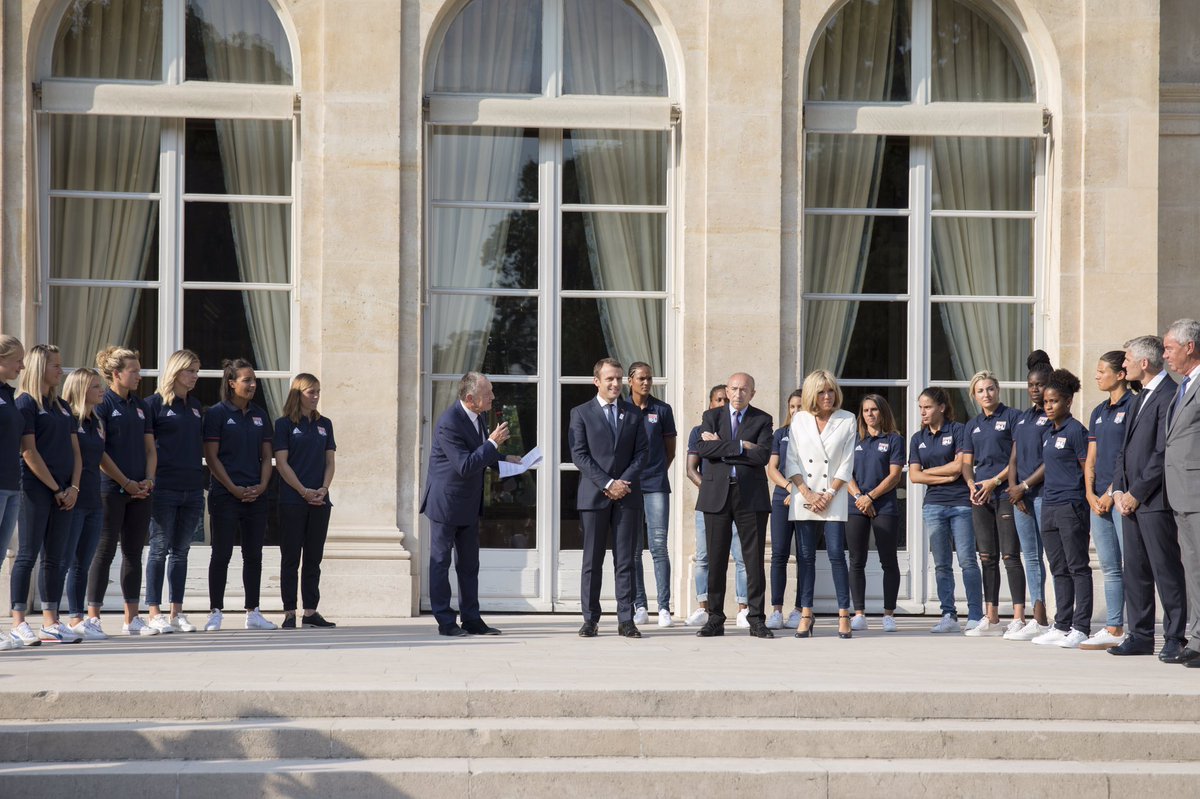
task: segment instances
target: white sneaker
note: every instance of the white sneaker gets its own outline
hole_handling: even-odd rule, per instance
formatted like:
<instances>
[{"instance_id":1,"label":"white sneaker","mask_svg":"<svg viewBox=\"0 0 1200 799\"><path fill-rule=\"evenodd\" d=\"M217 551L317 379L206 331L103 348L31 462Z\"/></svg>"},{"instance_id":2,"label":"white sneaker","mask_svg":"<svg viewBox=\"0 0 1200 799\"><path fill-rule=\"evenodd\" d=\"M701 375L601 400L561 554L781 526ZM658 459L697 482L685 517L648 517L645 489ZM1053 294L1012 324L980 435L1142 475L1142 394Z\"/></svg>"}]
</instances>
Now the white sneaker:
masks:
<instances>
[{"instance_id":1,"label":"white sneaker","mask_svg":"<svg viewBox=\"0 0 1200 799\"><path fill-rule=\"evenodd\" d=\"M854 614L851 619L850 626L852 631L863 631L868 629L868 621L865 615Z\"/></svg>"},{"instance_id":2,"label":"white sneaker","mask_svg":"<svg viewBox=\"0 0 1200 799\"><path fill-rule=\"evenodd\" d=\"M91 617L87 618L74 625L70 629L85 640L105 640L109 637L103 630L99 619Z\"/></svg>"},{"instance_id":3,"label":"white sneaker","mask_svg":"<svg viewBox=\"0 0 1200 799\"><path fill-rule=\"evenodd\" d=\"M48 627L44 626L38 631L38 636L40 640L48 642L59 643L78 643L82 641L82 637L78 635L60 623L55 623Z\"/></svg>"},{"instance_id":4,"label":"white sneaker","mask_svg":"<svg viewBox=\"0 0 1200 799\"><path fill-rule=\"evenodd\" d=\"M175 631L166 615L161 613L151 618L148 626L154 629L160 634L169 634Z\"/></svg>"},{"instance_id":5,"label":"white sneaker","mask_svg":"<svg viewBox=\"0 0 1200 799\"><path fill-rule=\"evenodd\" d=\"M783 619L781 611L774 611L768 617L765 623L767 628L772 629L781 629L783 625Z\"/></svg>"},{"instance_id":6,"label":"white sneaker","mask_svg":"<svg viewBox=\"0 0 1200 799\"><path fill-rule=\"evenodd\" d=\"M662 628L670 628L674 624L672 616L669 610L665 609L660 609L658 616L658 626Z\"/></svg>"},{"instance_id":7,"label":"white sneaker","mask_svg":"<svg viewBox=\"0 0 1200 799\"><path fill-rule=\"evenodd\" d=\"M1078 630L1073 628L1057 645L1063 648L1074 649L1078 649L1082 643L1088 640L1088 635Z\"/></svg>"},{"instance_id":8,"label":"white sneaker","mask_svg":"<svg viewBox=\"0 0 1200 799\"><path fill-rule=\"evenodd\" d=\"M1006 632L1002 638L1012 641L1031 641L1050 630L1051 625L1041 625L1031 618L1025 625L1015 632Z\"/></svg>"},{"instance_id":9,"label":"white sneaker","mask_svg":"<svg viewBox=\"0 0 1200 799\"><path fill-rule=\"evenodd\" d=\"M979 626L983 619L978 620L969 620L966 624L965 630L970 631L974 629Z\"/></svg>"},{"instance_id":10,"label":"white sneaker","mask_svg":"<svg viewBox=\"0 0 1200 799\"><path fill-rule=\"evenodd\" d=\"M744 608L738 611L736 619L736 626L739 628L749 628L750 626L748 619L748 608Z\"/></svg>"},{"instance_id":11,"label":"white sneaker","mask_svg":"<svg viewBox=\"0 0 1200 799\"><path fill-rule=\"evenodd\" d=\"M1005 628L1002 638L1011 640L1010 636L1019 633L1026 627L1026 623L1024 621L1013 618Z\"/></svg>"},{"instance_id":12,"label":"white sneaker","mask_svg":"<svg viewBox=\"0 0 1200 799\"><path fill-rule=\"evenodd\" d=\"M633 621L635 625L644 625L649 623L649 617L647 608L643 607L639 607L635 609L633 616Z\"/></svg>"},{"instance_id":13,"label":"white sneaker","mask_svg":"<svg viewBox=\"0 0 1200 799\"><path fill-rule=\"evenodd\" d=\"M42 642L34 632L27 622L23 622L11 629L10 636L11 640L15 643L21 646L39 646Z\"/></svg>"},{"instance_id":14,"label":"white sneaker","mask_svg":"<svg viewBox=\"0 0 1200 799\"><path fill-rule=\"evenodd\" d=\"M1048 631L1032 639L1032 643L1037 645L1054 646L1060 645L1067 637L1067 633L1052 627Z\"/></svg>"},{"instance_id":15,"label":"white sneaker","mask_svg":"<svg viewBox=\"0 0 1200 799\"><path fill-rule=\"evenodd\" d=\"M961 633L962 629L961 625L953 615L947 613L943 615L940 621L931 628L930 632L935 634L946 633Z\"/></svg>"},{"instance_id":16,"label":"white sneaker","mask_svg":"<svg viewBox=\"0 0 1200 799\"><path fill-rule=\"evenodd\" d=\"M222 611L218 609L213 609L208 616L204 629L207 631L219 631L222 625L223 617Z\"/></svg>"},{"instance_id":17,"label":"white sneaker","mask_svg":"<svg viewBox=\"0 0 1200 799\"><path fill-rule=\"evenodd\" d=\"M21 647L13 642L9 636L4 635L0 635L0 651L14 650L21 648Z\"/></svg>"},{"instance_id":18,"label":"white sneaker","mask_svg":"<svg viewBox=\"0 0 1200 799\"><path fill-rule=\"evenodd\" d=\"M798 628L801 618L801 614L799 610L794 608L790 613L784 626L788 629L794 629Z\"/></svg>"},{"instance_id":19,"label":"white sneaker","mask_svg":"<svg viewBox=\"0 0 1200 799\"><path fill-rule=\"evenodd\" d=\"M897 632L897 627L896 622L893 616L889 615L885 615L882 620L882 630L886 633Z\"/></svg>"},{"instance_id":20,"label":"white sneaker","mask_svg":"<svg viewBox=\"0 0 1200 799\"><path fill-rule=\"evenodd\" d=\"M190 633L198 630L194 625L190 623L186 615L182 613L180 613L169 620L170 625L177 631Z\"/></svg>"},{"instance_id":21,"label":"white sneaker","mask_svg":"<svg viewBox=\"0 0 1200 799\"><path fill-rule=\"evenodd\" d=\"M985 617L977 622L973 627L969 625L965 635L973 637L982 637L1001 633L1002 629L1000 622L992 623Z\"/></svg>"},{"instance_id":22,"label":"white sneaker","mask_svg":"<svg viewBox=\"0 0 1200 799\"><path fill-rule=\"evenodd\" d=\"M693 613L689 615L685 621L686 626L702 626L708 622L709 615L704 608L697 608Z\"/></svg>"},{"instance_id":23,"label":"white sneaker","mask_svg":"<svg viewBox=\"0 0 1200 799\"><path fill-rule=\"evenodd\" d=\"M129 636L150 636L159 634L159 630L145 623L140 616L136 616L131 622L122 625L122 631Z\"/></svg>"},{"instance_id":24,"label":"white sneaker","mask_svg":"<svg viewBox=\"0 0 1200 799\"><path fill-rule=\"evenodd\" d=\"M1101 629L1079 645L1078 649L1087 650L1098 650L1109 649L1118 646L1126 640L1125 634L1118 636L1109 632L1107 627L1102 627Z\"/></svg>"},{"instance_id":25,"label":"white sneaker","mask_svg":"<svg viewBox=\"0 0 1200 799\"><path fill-rule=\"evenodd\" d=\"M245 625L246 629L259 630L274 630L278 628L276 624L264 618L258 608L255 608L246 612Z\"/></svg>"}]
</instances>

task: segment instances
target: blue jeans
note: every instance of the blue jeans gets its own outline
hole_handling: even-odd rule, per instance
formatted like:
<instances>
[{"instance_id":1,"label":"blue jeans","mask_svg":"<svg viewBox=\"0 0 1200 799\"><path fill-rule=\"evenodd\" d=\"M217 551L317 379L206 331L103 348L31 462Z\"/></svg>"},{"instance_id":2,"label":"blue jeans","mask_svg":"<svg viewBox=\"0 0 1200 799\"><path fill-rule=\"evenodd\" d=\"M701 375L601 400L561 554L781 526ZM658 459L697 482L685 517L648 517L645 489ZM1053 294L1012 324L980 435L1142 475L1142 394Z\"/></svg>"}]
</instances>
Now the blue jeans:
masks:
<instances>
[{"instance_id":1,"label":"blue jeans","mask_svg":"<svg viewBox=\"0 0 1200 799\"><path fill-rule=\"evenodd\" d=\"M68 567L66 573L65 595L70 617L83 619L87 612L86 591L90 567L98 546L103 524L103 507L98 504L93 507L85 508L76 507L72 514L72 525L67 552Z\"/></svg>"},{"instance_id":2,"label":"blue jeans","mask_svg":"<svg viewBox=\"0 0 1200 799\"><path fill-rule=\"evenodd\" d=\"M8 547L17 524L20 507L21 490L0 490L0 562L6 559Z\"/></svg>"},{"instance_id":3,"label":"blue jeans","mask_svg":"<svg viewBox=\"0 0 1200 799\"><path fill-rule=\"evenodd\" d=\"M1014 507L1014 517L1021 548L1028 591L1031 603L1041 602L1045 604L1045 593L1046 571L1043 558L1044 550L1040 529L1041 519L1042 497L1032 500L1033 514L1023 512ZM1025 506L1029 507L1031 501L1025 500Z\"/></svg>"},{"instance_id":4,"label":"blue jeans","mask_svg":"<svg viewBox=\"0 0 1200 799\"><path fill-rule=\"evenodd\" d=\"M40 483L24 489L21 504L18 553L12 570L10 588L12 611L25 613L28 607L28 597L35 564L41 559L41 578L39 582L39 597L44 611L57 614L63 587L63 562L70 533L72 511L61 509L54 498L54 492Z\"/></svg>"},{"instance_id":5,"label":"blue jeans","mask_svg":"<svg viewBox=\"0 0 1200 799\"><path fill-rule=\"evenodd\" d=\"M657 605L659 610L670 610L670 588L671 572L668 547L669 501L670 494L665 492L643 493L645 527L652 557L657 594ZM642 557L642 536L638 535L635 550L635 608L646 608L647 604Z\"/></svg>"},{"instance_id":6,"label":"blue jeans","mask_svg":"<svg viewBox=\"0 0 1200 799\"><path fill-rule=\"evenodd\" d=\"M802 608L812 608L815 588L815 563L818 534L823 530L839 609L849 609L851 604L846 548L845 521L816 521L808 520L797 522L799 542L797 605Z\"/></svg>"},{"instance_id":7,"label":"blue jeans","mask_svg":"<svg viewBox=\"0 0 1200 799\"><path fill-rule=\"evenodd\" d=\"M708 575L707 546L703 512L696 511L696 537L695 578L697 598L698 602L707 602ZM731 554L735 562L735 601L740 605L747 604L747 577L737 528L735 523L732 530Z\"/></svg>"},{"instance_id":8,"label":"blue jeans","mask_svg":"<svg viewBox=\"0 0 1200 799\"><path fill-rule=\"evenodd\" d=\"M192 540L203 514L203 489L185 491L158 489L152 495L152 506L149 530L149 552L146 565L146 604L152 606L161 605L162 591L165 567L170 603L182 605L187 574L188 556Z\"/></svg>"},{"instance_id":9,"label":"blue jeans","mask_svg":"<svg viewBox=\"0 0 1200 799\"><path fill-rule=\"evenodd\" d=\"M1098 516L1093 510L1090 514L1091 526L1091 534L1103 576L1106 607L1107 627L1122 627L1124 623L1124 599L1122 553L1122 518L1121 513L1111 510L1106 515Z\"/></svg>"},{"instance_id":10,"label":"blue jeans","mask_svg":"<svg viewBox=\"0 0 1200 799\"><path fill-rule=\"evenodd\" d=\"M799 523L789 519L789 507L783 504L783 498L773 496L770 521L771 541L772 550L770 575L771 605L780 607L783 605L787 579L787 567L789 559L794 549L793 538L797 550L800 542ZM795 606L800 607L798 591ZM799 555L797 551L798 575L799 573Z\"/></svg>"},{"instance_id":11,"label":"blue jeans","mask_svg":"<svg viewBox=\"0 0 1200 799\"><path fill-rule=\"evenodd\" d=\"M982 619L982 581L977 555L971 507L966 507L926 504L922 512L935 565L936 586L942 614L957 617L955 602L955 580L953 570L953 552L957 550L968 606L968 620L973 621Z\"/></svg>"}]
</instances>

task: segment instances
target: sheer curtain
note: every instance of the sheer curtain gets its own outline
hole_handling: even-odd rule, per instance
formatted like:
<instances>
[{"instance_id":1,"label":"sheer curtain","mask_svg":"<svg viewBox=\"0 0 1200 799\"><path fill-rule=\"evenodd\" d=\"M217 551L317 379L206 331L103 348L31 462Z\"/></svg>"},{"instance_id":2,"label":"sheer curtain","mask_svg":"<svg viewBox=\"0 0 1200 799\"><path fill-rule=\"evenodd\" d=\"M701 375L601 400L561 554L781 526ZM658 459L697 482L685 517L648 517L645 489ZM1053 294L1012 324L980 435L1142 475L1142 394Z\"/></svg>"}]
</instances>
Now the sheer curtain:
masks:
<instances>
[{"instance_id":1,"label":"sheer curtain","mask_svg":"<svg viewBox=\"0 0 1200 799\"><path fill-rule=\"evenodd\" d=\"M589 95L664 96L668 93L665 64L652 30L642 15L625 0L564 0L564 55L563 93Z\"/></svg>"},{"instance_id":2,"label":"sheer curtain","mask_svg":"<svg viewBox=\"0 0 1200 799\"><path fill-rule=\"evenodd\" d=\"M823 38L815 51L809 70L809 99L831 101L855 99L882 101L888 98L895 70L894 56L901 18L893 0L880 0L876 3L850 3L837 13L838 35ZM804 178L807 204L833 208L870 209L876 204L881 175L885 140L883 136L834 136L809 134L808 147L814 157L806 158ZM871 290L864 283L873 228L873 216L857 215L806 216L804 258L807 292L853 294ZM847 346L855 325L859 303L840 301L809 302L805 309L804 370L826 368L839 375L845 364Z\"/></svg>"}]
</instances>

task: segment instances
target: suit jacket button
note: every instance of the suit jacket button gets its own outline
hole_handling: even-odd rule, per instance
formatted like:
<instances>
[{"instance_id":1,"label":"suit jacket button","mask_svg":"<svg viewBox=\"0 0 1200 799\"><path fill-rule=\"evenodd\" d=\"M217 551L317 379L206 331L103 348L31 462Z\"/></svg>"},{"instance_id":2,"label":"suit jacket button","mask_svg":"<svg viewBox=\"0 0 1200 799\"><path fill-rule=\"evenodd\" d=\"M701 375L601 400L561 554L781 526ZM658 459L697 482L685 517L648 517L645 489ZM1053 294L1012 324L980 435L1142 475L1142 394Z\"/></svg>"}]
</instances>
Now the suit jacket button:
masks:
<instances>
[{"instance_id":1,"label":"suit jacket button","mask_svg":"<svg viewBox=\"0 0 1200 799\"><path fill-rule=\"evenodd\" d=\"M811 463L814 461L811 459L809 459L808 462Z\"/></svg>"}]
</instances>

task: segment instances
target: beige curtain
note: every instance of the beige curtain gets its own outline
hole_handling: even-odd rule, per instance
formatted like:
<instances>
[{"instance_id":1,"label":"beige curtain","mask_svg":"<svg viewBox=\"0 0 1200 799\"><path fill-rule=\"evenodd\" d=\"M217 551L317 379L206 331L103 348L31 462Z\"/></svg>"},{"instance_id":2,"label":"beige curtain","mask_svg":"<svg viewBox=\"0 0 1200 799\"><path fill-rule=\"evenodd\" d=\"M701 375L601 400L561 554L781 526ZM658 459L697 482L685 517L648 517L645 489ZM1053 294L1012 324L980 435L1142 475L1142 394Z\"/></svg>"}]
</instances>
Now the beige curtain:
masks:
<instances>
[{"instance_id":1,"label":"beige curtain","mask_svg":"<svg viewBox=\"0 0 1200 799\"><path fill-rule=\"evenodd\" d=\"M472 0L456 17L445 35L434 72L434 90L440 92L500 93L535 94L541 92L541 47L542 33L540 0Z\"/></svg>"},{"instance_id":2,"label":"beige curtain","mask_svg":"<svg viewBox=\"0 0 1200 799\"><path fill-rule=\"evenodd\" d=\"M665 65L660 49L650 26L638 10L625 0L564 0L564 63L563 94L646 96L666 96L668 92Z\"/></svg>"}]
</instances>

